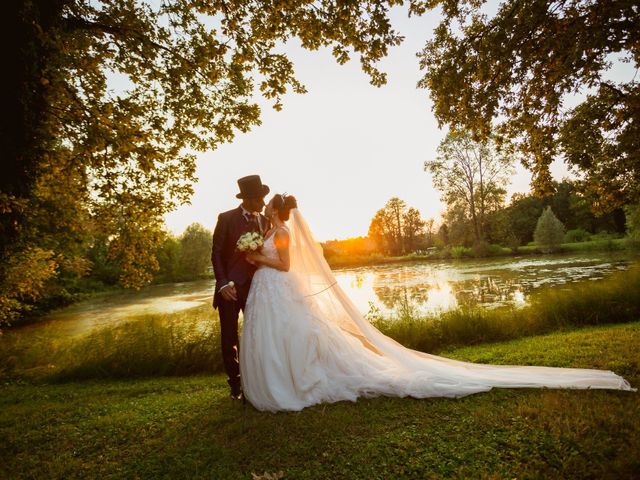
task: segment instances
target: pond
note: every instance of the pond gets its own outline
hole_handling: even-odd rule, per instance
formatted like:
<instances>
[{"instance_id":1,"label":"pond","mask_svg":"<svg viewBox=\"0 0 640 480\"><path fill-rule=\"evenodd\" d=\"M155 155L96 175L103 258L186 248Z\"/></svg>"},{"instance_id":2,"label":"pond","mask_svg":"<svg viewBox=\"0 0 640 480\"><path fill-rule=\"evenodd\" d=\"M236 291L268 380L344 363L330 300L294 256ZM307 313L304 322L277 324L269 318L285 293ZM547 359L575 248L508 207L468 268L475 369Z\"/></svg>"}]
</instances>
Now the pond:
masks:
<instances>
[{"instance_id":1,"label":"pond","mask_svg":"<svg viewBox=\"0 0 640 480\"><path fill-rule=\"evenodd\" d=\"M372 307L379 309L384 316L405 310L417 314L434 314L464 305L479 306L490 308L509 305L520 306L525 305L530 294L544 286L558 286L571 282L600 279L617 270L624 270L633 263L631 257L619 254L598 253L586 255L511 257L507 258L396 264L347 269L336 272L337 280L361 311L365 313Z\"/></svg>"},{"instance_id":2,"label":"pond","mask_svg":"<svg viewBox=\"0 0 640 480\"><path fill-rule=\"evenodd\" d=\"M420 314L430 314L448 310L466 304L492 308L505 305L524 305L531 293L546 285L557 286L570 282L599 279L617 270L627 269L636 259L625 253L593 253L576 255L511 257L495 259L402 263L342 269L335 272L338 283L348 294L364 315L374 306L384 315L390 315L404 309ZM103 293L49 315L41 322L24 329L38 329L44 324L54 325L60 334L72 334L85 332L104 325L112 325L138 315L175 312L211 303L213 280L203 280L194 282L151 286L138 292Z\"/></svg>"}]
</instances>

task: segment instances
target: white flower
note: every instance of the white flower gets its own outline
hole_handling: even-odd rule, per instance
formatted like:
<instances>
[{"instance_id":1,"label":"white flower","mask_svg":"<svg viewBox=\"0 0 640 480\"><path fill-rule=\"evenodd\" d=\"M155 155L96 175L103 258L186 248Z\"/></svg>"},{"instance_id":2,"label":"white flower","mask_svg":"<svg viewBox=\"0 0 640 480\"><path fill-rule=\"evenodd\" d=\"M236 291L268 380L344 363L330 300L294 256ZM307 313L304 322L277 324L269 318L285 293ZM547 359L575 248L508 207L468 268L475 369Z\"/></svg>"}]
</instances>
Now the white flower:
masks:
<instances>
[{"instance_id":1,"label":"white flower","mask_svg":"<svg viewBox=\"0 0 640 480\"><path fill-rule=\"evenodd\" d=\"M264 241L262 235L256 232L247 232L241 236L238 240L236 244L236 248L238 251L245 252L250 250L254 251L263 245Z\"/></svg>"}]
</instances>

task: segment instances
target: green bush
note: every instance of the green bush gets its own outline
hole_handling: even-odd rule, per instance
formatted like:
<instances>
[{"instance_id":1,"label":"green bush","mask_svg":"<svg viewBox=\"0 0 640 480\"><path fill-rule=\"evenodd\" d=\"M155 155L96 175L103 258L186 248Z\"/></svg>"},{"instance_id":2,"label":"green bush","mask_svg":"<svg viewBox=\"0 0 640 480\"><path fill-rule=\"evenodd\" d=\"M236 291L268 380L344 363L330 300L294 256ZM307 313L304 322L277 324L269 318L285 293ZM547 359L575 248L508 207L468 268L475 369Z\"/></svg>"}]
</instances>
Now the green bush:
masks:
<instances>
[{"instance_id":1,"label":"green bush","mask_svg":"<svg viewBox=\"0 0 640 480\"><path fill-rule=\"evenodd\" d=\"M588 241L590 238L590 234L586 231L582 229L578 228L579 229L575 229L567 231L564 237L564 243L574 243Z\"/></svg>"},{"instance_id":2,"label":"green bush","mask_svg":"<svg viewBox=\"0 0 640 480\"><path fill-rule=\"evenodd\" d=\"M478 258L482 258L502 255L505 253L505 249L502 246L494 244L490 244L487 242L483 241L475 244L471 249L470 254L474 257Z\"/></svg>"},{"instance_id":3,"label":"green bush","mask_svg":"<svg viewBox=\"0 0 640 480\"><path fill-rule=\"evenodd\" d=\"M505 254L506 252L513 251L517 251L518 247L516 246L509 249L506 249L500 245L494 244L490 244L488 248L489 248L489 256L497 256Z\"/></svg>"},{"instance_id":4,"label":"green bush","mask_svg":"<svg viewBox=\"0 0 640 480\"><path fill-rule=\"evenodd\" d=\"M617 237L613 234L609 232L605 231L601 231L591 236L591 240L594 241L598 242L612 240L616 238Z\"/></svg>"},{"instance_id":5,"label":"green bush","mask_svg":"<svg viewBox=\"0 0 640 480\"><path fill-rule=\"evenodd\" d=\"M455 246L450 249L450 254L451 258L457 259L465 257L470 257L472 252L471 249L463 246Z\"/></svg>"},{"instance_id":6,"label":"green bush","mask_svg":"<svg viewBox=\"0 0 640 480\"><path fill-rule=\"evenodd\" d=\"M551 207L547 207L543 212L539 218L534 233L534 240L541 251L548 253L558 250L564 238L564 226L560 220L555 215L551 209Z\"/></svg>"},{"instance_id":7,"label":"green bush","mask_svg":"<svg viewBox=\"0 0 640 480\"><path fill-rule=\"evenodd\" d=\"M471 250L472 250L472 255L477 258L482 258L490 256L490 248L488 243L484 241L480 242L478 242L474 244Z\"/></svg>"}]
</instances>

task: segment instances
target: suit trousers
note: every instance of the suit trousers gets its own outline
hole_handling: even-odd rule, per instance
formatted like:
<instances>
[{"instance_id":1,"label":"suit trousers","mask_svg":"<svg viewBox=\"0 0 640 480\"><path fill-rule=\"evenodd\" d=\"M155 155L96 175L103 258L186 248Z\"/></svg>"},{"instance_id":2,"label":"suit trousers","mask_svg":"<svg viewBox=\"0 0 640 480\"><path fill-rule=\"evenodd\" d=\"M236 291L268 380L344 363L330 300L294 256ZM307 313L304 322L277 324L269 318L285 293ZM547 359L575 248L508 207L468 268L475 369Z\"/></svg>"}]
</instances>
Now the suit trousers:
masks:
<instances>
[{"instance_id":1,"label":"suit trousers","mask_svg":"<svg viewBox=\"0 0 640 480\"><path fill-rule=\"evenodd\" d=\"M222 354L225 371L228 377L227 381L233 391L240 387L239 348L238 322L240 311L244 309L250 286L248 281L245 285L236 285L238 301L232 301L226 300L219 295L217 303L221 327L221 340Z\"/></svg>"}]
</instances>

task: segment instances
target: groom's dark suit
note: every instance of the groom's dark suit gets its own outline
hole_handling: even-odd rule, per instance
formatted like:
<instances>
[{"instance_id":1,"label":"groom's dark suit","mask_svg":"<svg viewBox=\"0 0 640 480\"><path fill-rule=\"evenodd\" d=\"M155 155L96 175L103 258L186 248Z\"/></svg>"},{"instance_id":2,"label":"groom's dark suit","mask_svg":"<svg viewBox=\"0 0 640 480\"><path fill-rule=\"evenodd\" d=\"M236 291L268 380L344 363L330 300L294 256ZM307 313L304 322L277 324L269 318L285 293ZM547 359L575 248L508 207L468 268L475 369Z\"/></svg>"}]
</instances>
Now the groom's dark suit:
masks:
<instances>
[{"instance_id":1,"label":"groom's dark suit","mask_svg":"<svg viewBox=\"0 0 640 480\"><path fill-rule=\"evenodd\" d=\"M252 278L257 268L246 261L245 254L236 250L236 244L239 237L248 232L253 231L264 233L268 227L268 220L263 215L259 215L259 220L252 216L247 219L243 212L242 206L220 214L213 234L212 261L216 282L213 301L213 306L218 309L221 325L221 333L222 353L225 370L229 378L228 382L232 389L240 388L238 324L239 312L244 309ZM225 300L220 293L220 289L231 281L235 283L238 301Z\"/></svg>"}]
</instances>

